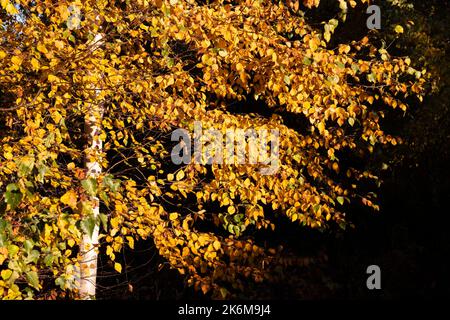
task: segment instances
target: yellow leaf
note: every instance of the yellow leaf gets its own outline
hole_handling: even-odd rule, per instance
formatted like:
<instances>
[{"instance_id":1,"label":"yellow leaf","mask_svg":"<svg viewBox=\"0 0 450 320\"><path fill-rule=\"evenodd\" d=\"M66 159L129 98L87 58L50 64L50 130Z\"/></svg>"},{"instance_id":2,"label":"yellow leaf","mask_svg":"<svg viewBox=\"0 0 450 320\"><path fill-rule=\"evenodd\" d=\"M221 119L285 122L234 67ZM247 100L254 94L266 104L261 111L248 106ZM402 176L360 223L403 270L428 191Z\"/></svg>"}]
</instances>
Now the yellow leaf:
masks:
<instances>
[{"instance_id":1,"label":"yellow leaf","mask_svg":"<svg viewBox=\"0 0 450 320\"><path fill-rule=\"evenodd\" d=\"M400 34L404 32L404 30L402 26L401 25L397 25L394 30L395 32Z\"/></svg>"},{"instance_id":2,"label":"yellow leaf","mask_svg":"<svg viewBox=\"0 0 450 320\"><path fill-rule=\"evenodd\" d=\"M111 219L110 222L112 227L114 228L118 228L120 220L119 217L115 217Z\"/></svg>"},{"instance_id":3,"label":"yellow leaf","mask_svg":"<svg viewBox=\"0 0 450 320\"><path fill-rule=\"evenodd\" d=\"M180 170L176 175L176 180L179 181L184 178L185 174L184 171Z\"/></svg>"},{"instance_id":4,"label":"yellow leaf","mask_svg":"<svg viewBox=\"0 0 450 320\"><path fill-rule=\"evenodd\" d=\"M70 190L64 194L60 199L62 203L67 205L71 207L72 209L76 208L77 204L78 197L76 192L74 190Z\"/></svg>"},{"instance_id":5,"label":"yellow leaf","mask_svg":"<svg viewBox=\"0 0 450 320\"><path fill-rule=\"evenodd\" d=\"M12 14L17 14L18 12L14 5L11 3L9 3L7 4L5 10L6 8L7 13Z\"/></svg>"},{"instance_id":6,"label":"yellow leaf","mask_svg":"<svg viewBox=\"0 0 450 320\"><path fill-rule=\"evenodd\" d=\"M128 242L130 248L133 249L134 249L134 238L130 236L127 236L126 238Z\"/></svg>"},{"instance_id":7,"label":"yellow leaf","mask_svg":"<svg viewBox=\"0 0 450 320\"><path fill-rule=\"evenodd\" d=\"M49 52L48 51L46 47L44 46L46 45L44 45L40 43L40 44L37 45L37 50L40 52L45 54Z\"/></svg>"},{"instance_id":8,"label":"yellow leaf","mask_svg":"<svg viewBox=\"0 0 450 320\"><path fill-rule=\"evenodd\" d=\"M60 40L56 40L58 41L55 41L55 44L56 48L61 49L65 48L64 47L64 42Z\"/></svg>"},{"instance_id":9,"label":"yellow leaf","mask_svg":"<svg viewBox=\"0 0 450 320\"><path fill-rule=\"evenodd\" d=\"M115 270L120 273L122 272L122 267L120 263L115 262L114 267Z\"/></svg>"},{"instance_id":10,"label":"yellow leaf","mask_svg":"<svg viewBox=\"0 0 450 320\"><path fill-rule=\"evenodd\" d=\"M318 128L320 133L324 132L325 128L325 126L323 122L321 122L318 124Z\"/></svg>"},{"instance_id":11,"label":"yellow leaf","mask_svg":"<svg viewBox=\"0 0 450 320\"><path fill-rule=\"evenodd\" d=\"M227 211L228 211L229 214L233 214L237 211L236 210L234 206L229 206Z\"/></svg>"},{"instance_id":12,"label":"yellow leaf","mask_svg":"<svg viewBox=\"0 0 450 320\"><path fill-rule=\"evenodd\" d=\"M306 101L304 102L303 103L303 108L306 110L310 108L311 106L310 102Z\"/></svg>"},{"instance_id":13,"label":"yellow leaf","mask_svg":"<svg viewBox=\"0 0 450 320\"><path fill-rule=\"evenodd\" d=\"M178 213L172 213L169 215L169 219L172 220L172 221L177 219L178 217Z\"/></svg>"},{"instance_id":14,"label":"yellow leaf","mask_svg":"<svg viewBox=\"0 0 450 320\"><path fill-rule=\"evenodd\" d=\"M39 61L37 59L33 58L32 58L31 63L32 66L35 71L39 70Z\"/></svg>"},{"instance_id":15,"label":"yellow leaf","mask_svg":"<svg viewBox=\"0 0 450 320\"><path fill-rule=\"evenodd\" d=\"M58 77L57 77L53 75L49 74L48 77L48 81L50 82L54 82L58 80Z\"/></svg>"},{"instance_id":16,"label":"yellow leaf","mask_svg":"<svg viewBox=\"0 0 450 320\"><path fill-rule=\"evenodd\" d=\"M69 239L67 242L70 247L73 247L75 243L76 242L72 239Z\"/></svg>"},{"instance_id":17,"label":"yellow leaf","mask_svg":"<svg viewBox=\"0 0 450 320\"><path fill-rule=\"evenodd\" d=\"M341 45L339 48L339 52L340 54L344 53L348 53L351 49L352 48L348 45Z\"/></svg>"},{"instance_id":18,"label":"yellow leaf","mask_svg":"<svg viewBox=\"0 0 450 320\"><path fill-rule=\"evenodd\" d=\"M12 270L6 269L1 271L1 275L2 279L6 281L7 280L9 279L12 274Z\"/></svg>"},{"instance_id":19,"label":"yellow leaf","mask_svg":"<svg viewBox=\"0 0 450 320\"><path fill-rule=\"evenodd\" d=\"M23 59L21 57L17 56L13 56L11 59L11 61L14 65L19 66L22 64Z\"/></svg>"},{"instance_id":20,"label":"yellow leaf","mask_svg":"<svg viewBox=\"0 0 450 320\"><path fill-rule=\"evenodd\" d=\"M174 175L172 174L168 174L167 177L168 181L173 181L174 179Z\"/></svg>"},{"instance_id":21,"label":"yellow leaf","mask_svg":"<svg viewBox=\"0 0 450 320\"><path fill-rule=\"evenodd\" d=\"M0 51L0 59L2 59L6 57L7 56L6 52L5 52L1 50Z\"/></svg>"},{"instance_id":22,"label":"yellow leaf","mask_svg":"<svg viewBox=\"0 0 450 320\"><path fill-rule=\"evenodd\" d=\"M15 157L13 155L10 151L6 151L6 149L3 155L7 160L11 160Z\"/></svg>"},{"instance_id":23,"label":"yellow leaf","mask_svg":"<svg viewBox=\"0 0 450 320\"><path fill-rule=\"evenodd\" d=\"M220 249L221 245L221 244L220 242L216 240L216 241L213 242L213 246L216 251L218 251Z\"/></svg>"}]
</instances>

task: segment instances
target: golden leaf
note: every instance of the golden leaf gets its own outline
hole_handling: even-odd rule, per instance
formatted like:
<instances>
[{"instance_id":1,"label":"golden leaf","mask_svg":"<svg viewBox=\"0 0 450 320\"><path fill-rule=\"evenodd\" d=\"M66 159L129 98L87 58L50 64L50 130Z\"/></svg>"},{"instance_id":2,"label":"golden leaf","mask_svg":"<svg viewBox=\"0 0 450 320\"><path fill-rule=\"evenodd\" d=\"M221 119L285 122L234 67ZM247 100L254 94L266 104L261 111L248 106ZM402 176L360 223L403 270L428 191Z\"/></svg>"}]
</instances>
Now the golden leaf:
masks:
<instances>
[{"instance_id":1,"label":"golden leaf","mask_svg":"<svg viewBox=\"0 0 450 320\"><path fill-rule=\"evenodd\" d=\"M176 175L176 180L179 181L183 179L185 175L184 171L182 170L180 170Z\"/></svg>"},{"instance_id":2,"label":"golden leaf","mask_svg":"<svg viewBox=\"0 0 450 320\"><path fill-rule=\"evenodd\" d=\"M64 194L60 199L62 203L67 205L74 209L77 207L78 196L76 192L74 190L70 190Z\"/></svg>"},{"instance_id":3,"label":"golden leaf","mask_svg":"<svg viewBox=\"0 0 450 320\"><path fill-rule=\"evenodd\" d=\"M33 58L31 60L31 64L33 68L34 72L35 71L39 70L39 61L37 59Z\"/></svg>"},{"instance_id":4,"label":"golden leaf","mask_svg":"<svg viewBox=\"0 0 450 320\"><path fill-rule=\"evenodd\" d=\"M48 51L44 44L40 43L37 46L37 50L40 52L45 54L49 52Z\"/></svg>"},{"instance_id":5,"label":"golden leaf","mask_svg":"<svg viewBox=\"0 0 450 320\"><path fill-rule=\"evenodd\" d=\"M213 242L213 246L216 251L217 251L221 248L221 244L220 242L216 240L216 241Z\"/></svg>"},{"instance_id":6,"label":"golden leaf","mask_svg":"<svg viewBox=\"0 0 450 320\"><path fill-rule=\"evenodd\" d=\"M399 34L405 33L404 32L404 28L400 25L396 25L396 27L394 29L395 32Z\"/></svg>"}]
</instances>

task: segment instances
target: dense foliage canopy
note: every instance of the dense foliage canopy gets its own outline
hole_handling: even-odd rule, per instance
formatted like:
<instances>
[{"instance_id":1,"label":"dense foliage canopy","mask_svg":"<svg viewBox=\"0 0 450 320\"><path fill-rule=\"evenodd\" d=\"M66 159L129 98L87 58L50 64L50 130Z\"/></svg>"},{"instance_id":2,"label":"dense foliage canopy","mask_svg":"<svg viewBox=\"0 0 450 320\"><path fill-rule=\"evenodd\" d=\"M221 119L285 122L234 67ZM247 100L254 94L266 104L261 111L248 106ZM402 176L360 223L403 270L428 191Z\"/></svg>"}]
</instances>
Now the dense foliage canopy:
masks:
<instances>
[{"instance_id":1,"label":"dense foliage canopy","mask_svg":"<svg viewBox=\"0 0 450 320\"><path fill-rule=\"evenodd\" d=\"M387 111L407 112L410 96L422 100L424 83L423 72L413 68L410 58L391 55L385 47L375 46L369 37L330 46L332 34L347 12L356 6L365 8L367 1L335 1L339 16L318 26L305 19L304 11L319 5L319 0L297 1L220 1L171 0L61 1L1 0L0 23L0 181L0 297L10 299L69 295L77 297L76 280L79 267L79 247L83 234L92 234L96 225L100 227L100 250L104 250L119 273L123 267L115 258L125 246L132 248L137 240L152 238L161 256L196 288L224 298L243 288L248 281L260 281L273 276L276 265L299 263L284 256L280 247L272 248L256 241L252 235L264 229L275 230L274 215L281 215L295 224L321 229L348 226L343 206L354 201L378 210L375 188L379 177L361 165L361 160L373 152L376 145L395 145L402 141L383 130L382 121ZM279 169L272 175L260 175L261 164L217 164L195 163L176 165L171 162L171 132L179 127L193 132L195 121L201 121L203 128L214 128L224 132L229 128L279 130ZM103 147L94 151L88 147L88 134L85 127L88 116L95 117ZM95 179L86 174L86 159L98 160L104 169ZM100 216L93 216L92 196L100 198ZM396 28L394 34L399 35L404 29Z\"/></svg>"}]
</instances>

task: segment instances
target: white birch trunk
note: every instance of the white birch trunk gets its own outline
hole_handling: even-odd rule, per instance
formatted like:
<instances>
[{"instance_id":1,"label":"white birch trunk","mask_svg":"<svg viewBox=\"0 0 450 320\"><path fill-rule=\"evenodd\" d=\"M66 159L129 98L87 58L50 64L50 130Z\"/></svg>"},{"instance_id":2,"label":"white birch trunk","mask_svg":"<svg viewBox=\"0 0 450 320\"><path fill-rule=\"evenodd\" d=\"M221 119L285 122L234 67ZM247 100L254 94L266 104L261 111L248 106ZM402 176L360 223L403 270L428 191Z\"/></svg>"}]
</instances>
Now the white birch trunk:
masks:
<instances>
[{"instance_id":1,"label":"white birch trunk","mask_svg":"<svg viewBox=\"0 0 450 320\"><path fill-rule=\"evenodd\" d=\"M100 204L98 196L90 196L89 200L92 204L92 215L96 222L92 235L84 234L80 246L80 259L79 280L78 289L81 299L88 300L95 299L96 289L97 264L98 252L99 223L97 223L100 212ZM85 120L85 128L88 139L88 148L85 162L86 174L86 179L96 179L102 171L100 160L103 144L100 138L101 126L104 110L104 106L100 103L92 103ZM97 34L93 41L96 47L100 45L102 41L102 34ZM101 88L96 88L96 97L99 93Z\"/></svg>"}]
</instances>

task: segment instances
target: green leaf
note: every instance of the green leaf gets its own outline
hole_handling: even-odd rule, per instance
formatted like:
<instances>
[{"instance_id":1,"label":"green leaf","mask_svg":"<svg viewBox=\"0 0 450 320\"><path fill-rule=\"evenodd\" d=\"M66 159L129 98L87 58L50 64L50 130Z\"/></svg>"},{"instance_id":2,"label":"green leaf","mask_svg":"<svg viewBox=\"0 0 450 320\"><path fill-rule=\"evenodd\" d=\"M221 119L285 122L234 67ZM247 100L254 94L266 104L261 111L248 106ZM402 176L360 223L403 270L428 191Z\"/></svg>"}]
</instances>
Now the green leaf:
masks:
<instances>
[{"instance_id":1,"label":"green leaf","mask_svg":"<svg viewBox=\"0 0 450 320\"><path fill-rule=\"evenodd\" d=\"M23 245L26 252L30 252L33 249L34 245L32 241L27 239L27 240L24 241Z\"/></svg>"},{"instance_id":2,"label":"green leaf","mask_svg":"<svg viewBox=\"0 0 450 320\"><path fill-rule=\"evenodd\" d=\"M238 238L241 233L241 228L238 226L234 226L234 233Z\"/></svg>"},{"instance_id":3,"label":"green leaf","mask_svg":"<svg viewBox=\"0 0 450 320\"><path fill-rule=\"evenodd\" d=\"M238 215L234 215L233 218L236 223L238 223L242 221L244 217L244 215L242 214L236 214Z\"/></svg>"},{"instance_id":4,"label":"green leaf","mask_svg":"<svg viewBox=\"0 0 450 320\"><path fill-rule=\"evenodd\" d=\"M87 234L91 237L96 226L96 220L93 215L90 215L90 216L84 219L83 220L81 223L81 229Z\"/></svg>"},{"instance_id":5,"label":"green leaf","mask_svg":"<svg viewBox=\"0 0 450 320\"><path fill-rule=\"evenodd\" d=\"M345 64L340 61L337 61L336 64L338 67L339 68L344 69L345 68Z\"/></svg>"},{"instance_id":6,"label":"green leaf","mask_svg":"<svg viewBox=\"0 0 450 320\"><path fill-rule=\"evenodd\" d=\"M370 83L371 82L375 83L376 81L376 77L374 73L369 74L367 75L367 79Z\"/></svg>"},{"instance_id":7,"label":"green leaf","mask_svg":"<svg viewBox=\"0 0 450 320\"><path fill-rule=\"evenodd\" d=\"M55 284L61 288L63 291L65 288L65 284L66 282L64 278L63 277L59 277L55 280Z\"/></svg>"},{"instance_id":8,"label":"green leaf","mask_svg":"<svg viewBox=\"0 0 450 320\"><path fill-rule=\"evenodd\" d=\"M31 250L33 251L29 252L27 256L24 261L25 261L26 264L31 263L37 263L40 257L40 255L39 251L35 250Z\"/></svg>"},{"instance_id":9,"label":"green leaf","mask_svg":"<svg viewBox=\"0 0 450 320\"><path fill-rule=\"evenodd\" d=\"M303 60L303 64L308 66L312 64L312 60L309 58L308 57L304 57Z\"/></svg>"},{"instance_id":10,"label":"green leaf","mask_svg":"<svg viewBox=\"0 0 450 320\"><path fill-rule=\"evenodd\" d=\"M54 258L53 254L47 254L44 259L44 262L47 267L51 267L53 263L54 259Z\"/></svg>"},{"instance_id":11,"label":"green leaf","mask_svg":"<svg viewBox=\"0 0 450 320\"><path fill-rule=\"evenodd\" d=\"M19 247L15 245L10 245L7 247L9 258L13 258L19 251Z\"/></svg>"},{"instance_id":12,"label":"green leaf","mask_svg":"<svg viewBox=\"0 0 450 320\"><path fill-rule=\"evenodd\" d=\"M344 197L340 196L338 196L337 199L338 203L342 205L344 204Z\"/></svg>"},{"instance_id":13,"label":"green leaf","mask_svg":"<svg viewBox=\"0 0 450 320\"><path fill-rule=\"evenodd\" d=\"M228 296L229 292L226 288L221 287L220 290L221 295L224 300L227 296Z\"/></svg>"},{"instance_id":14,"label":"green leaf","mask_svg":"<svg viewBox=\"0 0 450 320\"><path fill-rule=\"evenodd\" d=\"M106 192L102 191L99 194L99 198L104 201L108 206L109 204L109 198Z\"/></svg>"},{"instance_id":15,"label":"green leaf","mask_svg":"<svg viewBox=\"0 0 450 320\"><path fill-rule=\"evenodd\" d=\"M35 163L34 157L30 156L25 156L15 162L17 162L18 172L18 176L20 177L24 177L30 175L34 167Z\"/></svg>"},{"instance_id":16,"label":"green leaf","mask_svg":"<svg viewBox=\"0 0 450 320\"><path fill-rule=\"evenodd\" d=\"M87 178L89 179L82 180L81 183L82 186L87 193L91 196L95 196L97 193L98 188L97 181L95 178Z\"/></svg>"},{"instance_id":17,"label":"green leaf","mask_svg":"<svg viewBox=\"0 0 450 320\"><path fill-rule=\"evenodd\" d=\"M49 170L49 167L42 163L38 163L36 166L36 167L38 171L38 176L36 178L38 182L42 183L44 182L44 178L46 174Z\"/></svg>"},{"instance_id":18,"label":"green leaf","mask_svg":"<svg viewBox=\"0 0 450 320\"><path fill-rule=\"evenodd\" d=\"M5 220L0 218L0 234L5 233L8 229L9 231L10 226L8 221Z\"/></svg>"},{"instance_id":19,"label":"green leaf","mask_svg":"<svg viewBox=\"0 0 450 320\"><path fill-rule=\"evenodd\" d=\"M22 199L22 195L20 192L19 188L16 184L12 183L14 184L9 184L6 188L5 199L6 203L10 206L10 210L13 210L18 206Z\"/></svg>"},{"instance_id":20,"label":"green leaf","mask_svg":"<svg viewBox=\"0 0 450 320\"><path fill-rule=\"evenodd\" d=\"M317 204L313 206L313 209L314 213L317 213L321 206L320 204Z\"/></svg>"},{"instance_id":21,"label":"green leaf","mask_svg":"<svg viewBox=\"0 0 450 320\"><path fill-rule=\"evenodd\" d=\"M103 213L99 214L99 218L105 231L107 230L107 224L108 218L106 214L101 214Z\"/></svg>"},{"instance_id":22,"label":"green leaf","mask_svg":"<svg viewBox=\"0 0 450 320\"><path fill-rule=\"evenodd\" d=\"M30 271L26 273L26 278L29 284L34 288L38 290L39 290L39 281L38 274L34 271Z\"/></svg>"},{"instance_id":23,"label":"green leaf","mask_svg":"<svg viewBox=\"0 0 450 320\"><path fill-rule=\"evenodd\" d=\"M106 175L103 179L103 185L110 189L111 191L115 193L119 190L120 186L120 180L116 179L115 178L114 180L112 175Z\"/></svg>"}]
</instances>

